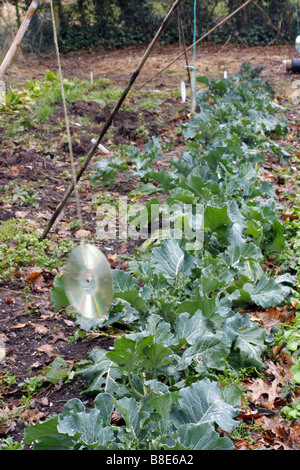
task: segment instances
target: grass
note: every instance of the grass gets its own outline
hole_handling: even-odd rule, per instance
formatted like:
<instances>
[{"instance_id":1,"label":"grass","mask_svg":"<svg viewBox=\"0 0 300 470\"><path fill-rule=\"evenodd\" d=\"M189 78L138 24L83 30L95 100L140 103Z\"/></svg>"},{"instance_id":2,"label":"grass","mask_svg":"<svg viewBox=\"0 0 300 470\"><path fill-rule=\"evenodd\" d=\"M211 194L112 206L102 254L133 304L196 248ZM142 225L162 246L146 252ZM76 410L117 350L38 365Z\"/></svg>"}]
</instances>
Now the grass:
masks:
<instances>
[{"instance_id":1,"label":"grass","mask_svg":"<svg viewBox=\"0 0 300 470\"><path fill-rule=\"evenodd\" d=\"M113 101L117 101L120 97L122 95L123 89L122 89L118 87L108 86L110 87L105 87L104 90L100 91L100 90L96 88L88 93L85 98L88 101L95 101L101 105L102 106L104 106Z\"/></svg>"},{"instance_id":2,"label":"grass","mask_svg":"<svg viewBox=\"0 0 300 470\"><path fill-rule=\"evenodd\" d=\"M30 127L34 123L45 123L54 112L57 104L62 102L61 86L59 76L48 70L42 80L35 79L26 81L26 88L23 84L21 89L11 89L7 91L5 105L0 108L0 124L4 126L6 137L18 137ZM102 106L119 98L122 92L122 88L110 86L110 80L103 78L94 79L93 83L76 77L72 80L64 79L64 91L67 104L69 105L77 101L96 101Z\"/></svg>"}]
</instances>

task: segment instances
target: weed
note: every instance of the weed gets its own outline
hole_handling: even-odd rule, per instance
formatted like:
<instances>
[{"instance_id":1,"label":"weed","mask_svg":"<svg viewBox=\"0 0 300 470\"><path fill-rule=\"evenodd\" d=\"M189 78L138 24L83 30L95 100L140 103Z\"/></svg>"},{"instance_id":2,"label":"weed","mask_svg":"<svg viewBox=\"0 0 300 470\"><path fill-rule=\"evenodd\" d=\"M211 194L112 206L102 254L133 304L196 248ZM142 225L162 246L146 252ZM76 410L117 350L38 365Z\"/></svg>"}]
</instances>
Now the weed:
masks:
<instances>
[{"instance_id":1,"label":"weed","mask_svg":"<svg viewBox=\"0 0 300 470\"><path fill-rule=\"evenodd\" d=\"M34 79L26 82L26 87L19 90L9 90L6 95L6 104L0 108L0 122L3 126L7 137L18 137L34 123L46 122L51 114L55 112L55 106L62 101L61 85L59 75L47 70L43 80ZM77 101L83 100L96 101L104 106L111 101L117 100L122 92L121 88L115 87L111 87L109 80L101 78L95 79L93 85L88 81L75 78L72 80L64 79L63 84L67 104L71 104Z\"/></svg>"},{"instance_id":2,"label":"weed","mask_svg":"<svg viewBox=\"0 0 300 470\"><path fill-rule=\"evenodd\" d=\"M15 375L12 375L9 370L5 370L1 378L1 381L5 388L9 388L16 383L16 379Z\"/></svg>"},{"instance_id":3,"label":"weed","mask_svg":"<svg viewBox=\"0 0 300 470\"><path fill-rule=\"evenodd\" d=\"M50 115L53 114L54 110L54 108L49 105L45 104L43 104L34 108L33 107L33 112L38 122L46 122Z\"/></svg>"},{"instance_id":4,"label":"weed","mask_svg":"<svg viewBox=\"0 0 300 470\"><path fill-rule=\"evenodd\" d=\"M36 233L36 227L29 224L27 220L13 220L3 221L0 230L0 278L4 279L12 277L17 267L24 266L36 266L48 269L56 272L56 266L62 266L63 262L62 258L68 253L73 246L72 240L60 240L55 237L46 240L40 241Z\"/></svg>"},{"instance_id":5,"label":"weed","mask_svg":"<svg viewBox=\"0 0 300 470\"><path fill-rule=\"evenodd\" d=\"M15 442L13 438L11 437L9 437L5 439L0 444L0 450L23 450L24 448L24 447L21 443Z\"/></svg>"},{"instance_id":6,"label":"weed","mask_svg":"<svg viewBox=\"0 0 300 470\"><path fill-rule=\"evenodd\" d=\"M18 384L18 386L26 389L27 395L30 399L43 385L43 384L42 380L39 377L35 376L23 380L25 381Z\"/></svg>"},{"instance_id":7,"label":"weed","mask_svg":"<svg viewBox=\"0 0 300 470\"><path fill-rule=\"evenodd\" d=\"M135 132L135 136L136 138L140 138L144 136L148 136L149 135L149 131L145 128L145 126L141 124L141 125L138 126Z\"/></svg>"},{"instance_id":8,"label":"weed","mask_svg":"<svg viewBox=\"0 0 300 470\"><path fill-rule=\"evenodd\" d=\"M101 91L95 90L91 92L87 95L86 99L88 99L91 101L95 101L101 105L102 106L104 106L113 101L117 101L120 97L123 91L124 90L118 87L108 87Z\"/></svg>"},{"instance_id":9,"label":"weed","mask_svg":"<svg viewBox=\"0 0 300 470\"><path fill-rule=\"evenodd\" d=\"M69 222L71 231L74 231L79 229L80 227L80 223L77 219L73 218L70 218Z\"/></svg>"},{"instance_id":10,"label":"weed","mask_svg":"<svg viewBox=\"0 0 300 470\"><path fill-rule=\"evenodd\" d=\"M158 107L159 105L159 100L154 96L150 96L145 100L139 103L138 107L140 108L147 109L154 109Z\"/></svg>"},{"instance_id":11,"label":"weed","mask_svg":"<svg viewBox=\"0 0 300 470\"><path fill-rule=\"evenodd\" d=\"M22 185L18 180L13 183L11 183L5 186L4 189L6 193L5 197L7 202L11 203L15 203L21 206L25 206L30 205L36 208L40 207L39 204L40 197L37 191L32 186L28 185Z\"/></svg>"},{"instance_id":12,"label":"weed","mask_svg":"<svg viewBox=\"0 0 300 470\"><path fill-rule=\"evenodd\" d=\"M101 192L94 197L92 202L92 206L94 210L97 210L99 206L107 204L114 205L116 206L117 204L111 194L107 192Z\"/></svg>"},{"instance_id":13,"label":"weed","mask_svg":"<svg viewBox=\"0 0 300 470\"><path fill-rule=\"evenodd\" d=\"M293 422L299 419L300 417L300 401L295 401L293 402L288 404L281 409L281 414L288 420L292 420Z\"/></svg>"},{"instance_id":14,"label":"weed","mask_svg":"<svg viewBox=\"0 0 300 470\"><path fill-rule=\"evenodd\" d=\"M259 434L266 434L266 431L262 428L263 427L255 422L254 422L250 425L247 423L242 423L230 433L230 437L231 437L233 441L237 441L244 440L250 444L254 444L254 441L252 436L255 431L259 432Z\"/></svg>"}]
</instances>

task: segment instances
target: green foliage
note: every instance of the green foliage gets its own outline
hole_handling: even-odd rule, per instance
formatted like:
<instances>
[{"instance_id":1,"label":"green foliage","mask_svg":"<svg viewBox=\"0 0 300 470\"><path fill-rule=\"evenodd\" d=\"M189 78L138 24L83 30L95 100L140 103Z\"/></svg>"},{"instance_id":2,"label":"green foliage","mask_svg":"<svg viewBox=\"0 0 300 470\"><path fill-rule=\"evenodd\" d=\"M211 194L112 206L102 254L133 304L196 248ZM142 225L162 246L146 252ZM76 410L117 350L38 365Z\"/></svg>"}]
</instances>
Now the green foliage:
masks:
<instances>
[{"instance_id":1,"label":"green foliage","mask_svg":"<svg viewBox=\"0 0 300 470\"><path fill-rule=\"evenodd\" d=\"M99 162L97 162L97 171L96 175L92 175L91 179L94 186L112 186L115 182L119 171L145 182L152 176L152 167L155 160L161 158L161 149L159 141L156 137L152 137L152 139L145 145L144 150L145 153L141 153L137 148L132 145L124 145L119 148L120 155L109 159L103 159Z\"/></svg>"},{"instance_id":2,"label":"green foliage","mask_svg":"<svg viewBox=\"0 0 300 470\"><path fill-rule=\"evenodd\" d=\"M186 145L180 160L172 160L173 170L158 175L151 171L152 161L159 153L157 142L153 140L146 149L146 170L136 164L143 156L131 149L132 172L142 180L156 180L162 192L168 190L166 205L183 207L188 202L195 209L199 203L203 209L204 240L200 245L184 237L159 239L155 248L150 245L128 264L129 272L114 270L114 295L113 304L107 320L77 320L80 327L91 328L104 327L116 322L131 330L117 339L112 350L93 350L88 360L79 365L76 374L88 384L84 393L95 398L95 406L88 414L79 400L68 402L61 414L45 422L28 426L24 441L38 449L227 449L234 448L231 441L216 434L215 425L230 433L236 427L242 391L233 383L221 389L218 384L224 371L239 378L241 373L262 370L269 345L275 342L273 333L257 326L246 313L239 315L238 308L253 305L264 307L280 305L289 298L295 279L287 273L277 277L266 273L263 264L266 255L274 254L284 246L283 228L278 219L274 201L274 192L269 184L259 182L257 174L265 153L272 149L280 155L280 149L273 139L287 132L286 122L275 117L274 90L260 78L260 71L245 64L241 72L228 80L200 79L207 87L198 94L198 112L183 129ZM62 278L55 284L52 295L57 310L65 303ZM109 422L114 406L121 412L125 425L117 428ZM126 161L115 161L105 166L110 171L129 171ZM171 236L179 217L178 213L173 217L170 232ZM190 226L195 235L199 227L192 219ZM146 207L158 202L155 197Z\"/></svg>"},{"instance_id":3,"label":"green foliage","mask_svg":"<svg viewBox=\"0 0 300 470\"><path fill-rule=\"evenodd\" d=\"M199 309L193 312L195 306L186 302L181 304L183 312L179 314L173 325L168 321L162 321L158 314L152 313L149 318L143 330L126 336L116 340L114 350L107 353L103 351L93 352L90 359L90 364L77 373L90 383L86 393L92 395L104 391L121 397L124 393L141 398L147 393L147 380L156 380L161 381L165 378L164 383L175 389L181 388L195 380L208 376L216 378L216 373L225 369L237 370L242 367L252 367L263 368L264 366L260 358L266 347L265 342L266 332L257 327L247 316L243 317L231 311L223 319L218 312L225 310L211 306L210 317Z\"/></svg>"},{"instance_id":4,"label":"green foliage","mask_svg":"<svg viewBox=\"0 0 300 470\"><path fill-rule=\"evenodd\" d=\"M34 188L29 185L22 185L17 179L15 182L4 186L1 190L1 192L4 192L4 199L9 203L13 202L21 207L24 206L30 205L36 208L40 207L38 202L40 198L38 192Z\"/></svg>"},{"instance_id":5,"label":"green foliage","mask_svg":"<svg viewBox=\"0 0 300 470\"><path fill-rule=\"evenodd\" d=\"M225 37L228 37L229 31L233 31L235 38L233 39L254 46L280 43L284 40L294 40L297 34L295 7L294 3L289 0L266 0L259 5L264 9L259 9L255 4L251 4L245 9L235 16L222 31ZM242 4L239 0L229 0L226 2L231 12Z\"/></svg>"},{"instance_id":6,"label":"green foliage","mask_svg":"<svg viewBox=\"0 0 300 470\"><path fill-rule=\"evenodd\" d=\"M300 358L299 354L300 350L300 315L298 311L295 318L292 322L287 324L277 333L276 337L276 341L278 345L284 344L283 352L292 355L293 364L291 367L291 371L295 383L299 383L300 379Z\"/></svg>"},{"instance_id":7,"label":"green foliage","mask_svg":"<svg viewBox=\"0 0 300 470\"><path fill-rule=\"evenodd\" d=\"M300 418L300 401L296 401L284 406L281 410L281 414L286 417L287 420L290 420L294 422Z\"/></svg>"},{"instance_id":8,"label":"green foliage","mask_svg":"<svg viewBox=\"0 0 300 470\"><path fill-rule=\"evenodd\" d=\"M147 44L151 40L170 7L170 2L155 2L148 0L91 0L87 1L77 0L71 5L66 2L58 2L56 9L59 19L59 37L61 49L66 52L73 50L102 46L117 47L135 44ZM254 4L250 4L224 25L211 34L209 40L223 44L230 37L231 43L240 43L254 46L281 43L294 40L297 29L295 10L293 3L289 0L265 0L262 5L264 12ZM202 36L220 20L242 4L239 0L209 0L197 3L197 37ZM53 49L53 37L48 5L46 3L34 16L25 39L29 43L31 48L48 51ZM193 40L194 12L194 0L186 0L182 11L186 38L189 43ZM174 15L162 38L163 43L178 43L179 37L179 32L177 15Z\"/></svg>"},{"instance_id":9,"label":"green foliage","mask_svg":"<svg viewBox=\"0 0 300 470\"><path fill-rule=\"evenodd\" d=\"M5 130L5 136L18 136L36 123L45 122L55 111L62 100L61 86L59 75L47 70L42 80L28 80L22 90L13 89L9 89L6 94L6 104L0 107L0 122ZM121 90L117 87L111 87L109 80L102 78L95 79L92 84L87 80L81 80L75 77L74 79L64 79L63 84L66 99L68 106L77 101L95 101L104 107L107 103L115 100L119 97ZM32 188L23 188L21 183L13 188L7 187L2 190L13 189L13 193L17 193L17 202L22 204L26 203L35 205L37 208L38 200L38 196ZM60 120L58 120L58 125L60 125Z\"/></svg>"},{"instance_id":10,"label":"green foliage","mask_svg":"<svg viewBox=\"0 0 300 470\"><path fill-rule=\"evenodd\" d=\"M20 450L24 450L24 448L23 444L16 442L15 443L12 437L7 437L9 438L4 439L0 445L0 450L14 450L12 451Z\"/></svg>"},{"instance_id":11,"label":"green foliage","mask_svg":"<svg viewBox=\"0 0 300 470\"><path fill-rule=\"evenodd\" d=\"M54 384L58 383L59 381L68 378L71 369L67 361L65 361L62 357L58 356L52 361L51 366L47 366L44 370L43 374L46 378L48 382L50 382Z\"/></svg>"},{"instance_id":12,"label":"green foliage","mask_svg":"<svg viewBox=\"0 0 300 470\"><path fill-rule=\"evenodd\" d=\"M62 307L65 307L69 305L69 302L65 292L64 281L64 277L62 276L56 276L53 282L53 288L51 291L51 300L53 304L55 312L56 312L60 311Z\"/></svg>"},{"instance_id":13,"label":"green foliage","mask_svg":"<svg viewBox=\"0 0 300 470\"><path fill-rule=\"evenodd\" d=\"M25 388L29 397L30 397L36 393L43 385L43 384L42 380L38 377L37 376L33 376L24 380L24 382L18 384L19 387L21 387Z\"/></svg>"},{"instance_id":14,"label":"green foliage","mask_svg":"<svg viewBox=\"0 0 300 470\"><path fill-rule=\"evenodd\" d=\"M70 241L59 241L51 239L40 241L37 234L31 233L36 231L36 227L28 224L26 220L20 221L16 220L3 221L0 228L0 279L6 279L10 277L17 267L28 266L35 266L47 269L52 270L56 273L56 266L62 266L62 257L67 254L74 244Z\"/></svg>"},{"instance_id":15,"label":"green foliage","mask_svg":"<svg viewBox=\"0 0 300 470\"><path fill-rule=\"evenodd\" d=\"M233 418L238 414L235 408L223 400L221 392L216 384L206 379L182 390L166 404L169 396L168 387L164 387L154 380L149 383L150 395L139 401L132 397L126 397L118 399L106 392L99 394L95 399L95 406L87 413L82 402L76 399L70 400L64 407L62 413L42 423L30 424L25 433L24 444L33 444L35 450L82 450L86 449L97 450L190 450L234 450L233 445L228 437L221 438L214 428L215 422L230 432L237 423ZM110 424L110 419L114 406L120 411L125 421L125 427L117 427Z\"/></svg>"}]
</instances>

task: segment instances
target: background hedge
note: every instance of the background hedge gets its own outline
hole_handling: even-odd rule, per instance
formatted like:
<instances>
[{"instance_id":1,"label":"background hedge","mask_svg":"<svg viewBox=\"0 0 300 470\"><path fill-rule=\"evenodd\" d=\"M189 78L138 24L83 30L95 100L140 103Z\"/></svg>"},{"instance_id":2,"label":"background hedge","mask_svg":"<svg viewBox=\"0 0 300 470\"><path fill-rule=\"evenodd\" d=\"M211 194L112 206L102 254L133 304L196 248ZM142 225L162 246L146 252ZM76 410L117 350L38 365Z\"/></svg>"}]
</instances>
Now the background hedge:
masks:
<instances>
[{"instance_id":1,"label":"background hedge","mask_svg":"<svg viewBox=\"0 0 300 470\"><path fill-rule=\"evenodd\" d=\"M119 47L147 43L151 40L164 16L173 1L162 2L150 0L54 0L61 49L65 52L84 48L109 47ZM231 42L248 45L265 45L270 44L293 43L297 34L297 27L294 0L255 0L234 18L208 37L210 42L223 43L229 38ZM31 50L43 52L53 49L52 27L48 0L43 0L33 18L29 30L26 36L26 45ZM203 34L219 20L244 2L244 0L198 0L197 11L198 37ZM191 43L193 35L193 16L194 0L184 0L182 9L182 13L187 43ZM179 38L178 19L176 14L161 41L167 44L178 42ZM23 12L27 9L31 1L11 0L9 3L16 9L16 29L21 20ZM5 36L5 24L0 27L0 35ZM0 0L0 5L6 4L8 0Z\"/></svg>"}]
</instances>

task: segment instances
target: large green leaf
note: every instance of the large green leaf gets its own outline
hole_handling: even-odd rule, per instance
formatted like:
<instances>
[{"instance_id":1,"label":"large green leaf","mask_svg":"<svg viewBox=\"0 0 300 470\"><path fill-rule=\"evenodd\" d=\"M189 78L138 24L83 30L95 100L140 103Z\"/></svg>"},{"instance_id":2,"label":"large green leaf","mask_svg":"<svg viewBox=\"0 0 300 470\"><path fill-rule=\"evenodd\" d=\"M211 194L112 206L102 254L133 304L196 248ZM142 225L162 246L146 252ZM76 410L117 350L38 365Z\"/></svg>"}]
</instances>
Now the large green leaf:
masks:
<instances>
[{"instance_id":1,"label":"large green leaf","mask_svg":"<svg viewBox=\"0 0 300 470\"><path fill-rule=\"evenodd\" d=\"M191 254L186 252L181 249L177 241L172 239L168 239L163 242L161 246L153 249L152 254L152 260L154 264L155 271L158 273L161 273L170 279L176 279L179 273L190 273L191 269L194 264L193 258Z\"/></svg>"},{"instance_id":2,"label":"large green leaf","mask_svg":"<svg viewBox=\"0 0 300 470\"><path fill-rule=\"evenodd\" d=\"M103 426L103 423L100 410L96 408L92 408L89 413L82 412L59 417L57 428L60 433L66 434L72 437L77 435L77 445L85 446L93 448L98 445L102 446L114 440L114 434L111 427ZM79 432L80 438L78 435Z\"/></svg>"},{"instance_id":3,"label":"large green leaf","mask_svg":"<svg viewBox=\"0 0 300 470\"><path fill-rule=\"evenodd\" d=\"M101 392L106 392L118 397L122 396L127 392L126 388L122 382L122 373L120 369L114 366L114 364L110 359L106 357L107 351L100 349L91 352L90 356L91 364L89 364L83 369L78 371L77 374L90 383L87 389L85 390L85 394L94 396Z\"/></svg>"},{"instance_id":4,"label":"large green leaf","mask_svg":"<svg viewBox=\"0 0 300 470\"><path fill-rule=\"evenodd\" d=\"M256 244L249 242L251 243L243 243L239 244L231 245L226 249L224 255L222 256L228 265L229 266L233 266L241 260L263 260L263 255L261 249Z\"/></svg>"},{"instance_id":5,"label":"large green leaf","mask_svg":"<svg viewBox=\"0 0 300 470\"><path fill-rule=\"evenodd\" d=\"M86 413L84 405L77 399L72 399L65 405L61 414L42 423L38 423L35 425L30 425L25 432L25 437L24 442L28 444L33 442L35 450L74 450L82 448L89 448L93 449L97 446L107 446L107 443L113 441L115 437L111 426L103 426L103 416L99 408L92 408L89 413Z\"/></svg>"},{"instance_id":6,"label":"large green leaf","mask_svg":"<svg viewBox=\"0 0 300 470\"><path fill-rule=\"evenodd\" d=\"M250 328L246 325L239 328L234 348L239 351L240 356L244 365L252 367L256 367L260 369L264 367L264 364L262 358L264 352L266 348L265 342L264 342L266 334L262 328L256 327Z\"/></svg>"},{"instance_id":7,"label":"large green leaf","mask_svg":"<svg viewBox=\"0 0 300 470\"><path fill-rule=\"evenodd\" d=\"M196 372L200 375L208 370L214 369L219 370L223 370L227 363L227 358L230 352L231 342L227 336L219 330L215 333L207 331L202 331L195 339L192 346L186 349L183 355L183 360L187 362L189 360Z\"/></svg>"},{"instance_id":8,"label":"large green leaf","mask_svg":"<svg viewBox=\"0 0 300 470\"><path fill-rule=\"evenodd\" d=\"M62 308L68 306L70 303L67 297L65 290L64 281L64 277L62 276L56 276L54 279L53 283L53 287L51 290L51 300L53 304L55 312L59 312Z\"/></svg>"},{"instance_id":9,"label":"large green leaf","mask_svg":"<svg viewBox=\"0 0 300 470\"><path fill-rule=\"evenodd\" d=\"M147 333L153 336L153 341L162 345L166 347L176 344L176 339L171 331L171 327L170 322L162 321L160 316L155 314L151 314L148 318L147 323Z\"/></svg>"},{"instance_id":10,"label":"large green leaf","mask_svg":"<svg viewBox=\"0 0 300 470\"><path fill-rule=\"evenodd\" d=\"M24 443L29 445L33 444L35 450L73 450L75 444L74 440L66 434L61 433L57 430L58 418L58 414L56 416L42 423L38 422L35 424L30 423L26 429L24 433Z\"/></svg>"},{"instance_id":11,"label":"large green leaf","mask_svg":"<svg viewBox=\"0 0 300 470\"><path fill-rule=\"evenodd\" d=\"M187 177L187 179L181 182L180 185L182 188L187 189L203 200L209 201L213 194L220 195L220 187L216 181L207 181L200 176L194 175L192 174Z\"/></svg>"},{"instance_id":12,"label":"large green leaf","mask_svg":"<svg viewBox=\"0 0 300 470\"><path fill-rule=\"evenodd\" d=\"M208 204L205 209L204 216L204 229L214 231L218 229L223 226L231 225L233 222L228 215L228 209L226 204L221 207L216 207Z\"/></svg>"},{"instance_id":13,"label":"large green leaf","mask_svg":"<svg viewBox=\"0 0 300 470\"><path fill-rule=\"evenodd\" d=\"M129 338L123 337L119 339L115 342L115 346L113 351L107 351L106 358L114 362L122 372L132 373L137 368L141 367L141 364L145 359L144 349L153 344L153 336L147 336L138 341L136 341Z\"/></svg>"},{"instance_id":14,"label":"large green leaf","mask_svg":"<svg viewBox=\"0 0 300 470\"><path fill-rule=\"evenodd\" d=\"M179 427L176 433L172 434L173 444L164 444L163 447L166 450L179 450L177 449L188 450L236 450L231 440L227 437L222 438L215 430L212 424L208 423L202 424L185 424Z\"/></svg>"},{"instance_id":15,"label":"large green leaf","mask_svg":"<svg viewBox=\"0 0 300 470\"><path fill-rule=\"evenodd\" d=\"M94 404L96 408L100 411L102 420L104 425L108 425L110 424L111 416L114 406L112 402L113 397L112 395L108 393L102 392L97 395L94 401Z\"/></svg>"},{"instance_id":16,"label":"large green leaf","mask_svg":"<svg viewBox=\"0 0 300 470\"><path fill-rule=\"evenodd\" d=\"M113 272L113 276L114 290L115 293L122 292L136 288L136 280L128 273L124 271L115 269L115 270L111 271Z\"/></svg>"},{"instance_id":17,"label":"large green leaf","mask_svg":"<svg viewBox=\"0 0 300 470\"><path fill-rule=\"evenodd\" d=\"M203 379L186 388L180 390L179 404L172 407L171 418L176 427L186 424L216 423L224 430L230 432L238 423L233 418L237 416L237 411L223 400L221 396L220 390L215 382L212 382L208 379Z\"/></svg>"},{"instance_id":18,"label":"large green leaf","mask_svg":"<svg viewBox=\"0 0 300 470\"><path fill-rule=\"evenodd\" d=\"M142 312L146 310L147 308L147 303L143 297L141 295L138 289L130 289L126 290L117 292L114 294L114 298L118 299L122 299L124 302L129 304L135 308L137 310Z\"/></svg>"},{"instance_id":19,"label":"large green leaf","mask_svg":"<svg viewBox=\"0 0 300 470\"><path fill-rule=\"evenodd\" d=\"M253 284L247 283L243 285L241 297L242 300L248 296L254 304L261 306L261 307L266 308L278 305L282 303L286 296L285 291L281 287L275 280L268 277L269 276L263 275L257 284Z\"/></svg>"},{"instance_id":20,"label":"large green leaf","mask_svg":"<svg viewBox=\"0 0 300 470\"><path fill-rule=\"evenodd\" d=\"M169 364L171 361L167 358L173 354L171 350L158 343L154 343L146 347L143 351L146 359L143 364L143 368L147 371L154 373L152 374L157 374L160 368Z\"/></svg>"},{"instance_id":21,"label":"large green leaf","mask_svg":"<svg viewBox=\"0 0 300 470\"><path fill-rule=\"evenodd\" d=\"M199 335L204 331L208 330L208 323L206 318L202 314L201 310L197 310L192 316L187 312L181 313L178 318L175 325L175 331L176 339L179 340L183 338L189 343L187 344L193 344L196 340Z\"/></svg>"},{"instance_id":22,"label":"large green leaf","mask_svg":"<svg viewBox=\"0 0 300 470\"><path fill-rule=\"evenodd\" d=\"M154 380L145 381L145 385L151 389L151 397L150 402L152 406L155 410L160 415L162 419L169 419L170 412L171 406L173 402L173 396L176 394L172 394L169 390L169 387L161 382Z\"/></svg>"},{"instance_id":23,"label":"large green leaf","mask_svg":"<svg viewBox=\"0 0 300 470\"><path fill-rule=\"evenodd\" d=\"M70 372L71 368L68 362L64 360L61 356L56 356L56 357L53 361L50 366L47 366L44 370L43 374L47 379L50 382L54 384L58 383L59 381L67 378Z\"/></svg>"},{"instance_id":24,"label":"large green leaf","mask_svg":"<svg viewBox=\"0 0 300 470\"><path fill-rule=\"evenodd\" d=\"M119 410L126 423L126 429L128 433L132 434L133 438L137 441L142 440L143 430L143 425L142 421L148 416L148 413L143 411L139 409L139 405L137 401L133 398L124 397L122 399L115 401L116 408Z\"/></svg>"}]
</instances>

